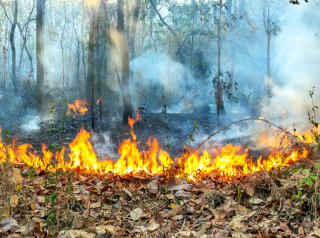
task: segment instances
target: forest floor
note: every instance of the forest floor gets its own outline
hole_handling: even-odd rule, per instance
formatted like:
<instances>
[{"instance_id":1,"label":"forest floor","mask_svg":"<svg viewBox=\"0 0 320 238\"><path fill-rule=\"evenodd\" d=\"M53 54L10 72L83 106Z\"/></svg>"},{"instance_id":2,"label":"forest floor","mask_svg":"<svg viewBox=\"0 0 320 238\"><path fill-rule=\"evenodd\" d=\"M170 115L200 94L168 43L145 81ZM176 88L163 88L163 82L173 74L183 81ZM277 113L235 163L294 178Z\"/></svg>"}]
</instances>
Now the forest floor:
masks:
<instances>
[{"instance_id":1,"label":"forest floor","mask_svg":"<svg viewBox=\"0 0 320 238\"><path fill-rule=\"evenodd\" d=\"M0 236L7 237L140 237L214 237L218 238L235 237L320 237L320 225L317 213L319 209L319 203L317 197L319 184L307 185L300 182L312 173L312 160L304 159L291 167L269 173L264 172L239 179L235 181L214 181L209 178L195 183L176 178L168 181L164 178L142 179L138 177L118 178L107 176L101 177L61 172L52 173L4 164L0 164L0 195ZM295 171L296 168L306 168L302 171Z\"/></svg>"},{"instance_id":2,"label":"forest floor","mask_svg":"<svg viewBox=\"0 0 320 238\"><path fill-rule=\"evenodd\" d=\"M315 161L319 159L319 154L314 152L308 159L301 160L292 166L271 172L262 172L231 181L219 181L209 178L193 183L183 179L158 177L147 179L139 177L120 178L109 175L104 176L82 175L75 172L48 172L21 166L13 166L7 163L0 164L0 237L98 237L214 237L218 238L235 237L320 237L319 200L319 169L314 166ZM162 145L166 145L167 135L171 136L169 150L173 157L181 154L195 123L199 125L201 131L208 135L215 130L214 120L210 118L172 114L166 118L161 114L149 114L135 124L135 132L143 145L149 136L156 136ZM18 131L17 136L20 143L28 142L40 149L41 142L66 145L74 139L82 124L90 131L90 119L85 117L42 124L40 131L29 133ZM112 142L117 146L122 140L130 137L129 129L121 124L110 121L110 123L98 125L98 129L102 132L108 131ZM316 176L317 180L309 179Z\"/></svg>"}]
</instances>

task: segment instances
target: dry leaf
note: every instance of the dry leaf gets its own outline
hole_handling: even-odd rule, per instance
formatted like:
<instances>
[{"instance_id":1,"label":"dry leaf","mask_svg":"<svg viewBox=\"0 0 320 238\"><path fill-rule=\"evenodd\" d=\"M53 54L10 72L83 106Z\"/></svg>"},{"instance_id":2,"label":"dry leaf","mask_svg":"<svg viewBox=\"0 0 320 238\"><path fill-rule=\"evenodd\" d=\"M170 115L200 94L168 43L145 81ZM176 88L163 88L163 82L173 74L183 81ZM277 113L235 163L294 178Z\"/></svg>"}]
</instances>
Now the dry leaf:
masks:
<instances>
[{"instance_id":1,"label":"dry leaf","mask_svg":"<svg viewBox=\"0 0 320 238\"><path fill-rule=\"evenodd\" d=\"M67 231L62 231L60 232L58 237L61 238L78 238L82 237L89 238L95 238L96 236L95 234L86 232L81 230L69 230Z\"/></svg>"},{"instance_id":2,"label":"dry leaf","mask_svg":"<svg viewBox=\"0 0 320 238\"><path fill-rule=\"evenodd\" d=\"M152 194L157 194L159 190L158 181L156 178L155 180L151 181L147 186L148 191Z\"/></svg>"},{"instance_id":3,"label":"dry leaf","mask_svg":"<svg viewBox=\"0 0 320 238\"><path fill-rule=\"evenodd\" d=\"M214 238L229 238L230 236L230 232L228 231L223 231L225 230L221 231L220 231L214 235Z\"/></svg>"},{"instance_id":4,"label":"dry leaf","mask_svg":"<svg viewBox=\"0 0 320 238\"><path fill-rule=\"evenodd\" d=\"M259 198L251 198L253 199L249 199L249 202L254 205L258 205L264 202L265 201Z\"/></svg>"},{"instance_id":5,"label":"dry leaf","mask_svg":"<svg viewBox=\"0 0 320 238\"><path fill-rule=\"evenodd\" d=\"M100 235L105 235L103 234L109 233L113 234L116 233L116 227L111 225L107 225L103 226L99 226L95 227L96 233Z\"/></svg>"},{"instance_id":6,"label":"dry leaf","mask_svg":"<svg viewBox=\"0 0 320 238\"><path fill-rule=\"evenodd\" d=\"M23 179L21 175L20 170L19 170L15 168L13 168L12 171L12 177L13 175L12 179L14 183L15 182L17 184L22 184Z\"/></svg>"},{"instance_id":7,"label":"dry leaf","mask_svg":"<svg viewBox=\"0 0 320 238\"><path fill-rule=\"evenodd\" d=\"M132 220L137 221L142 217L143 211L140 207L138 208L137 208L133 210L130 212L130 216Z\"/></svg>"},{"instance_id":8,"label":"dry leaf","mask_svg":"<svg viewBox=\"0 0 320 238\"><path fill-rule=\"evenodd\" d=\"M10 199L10 204L12 207L16 207L18 205L19 197L17 195L13 195Z\"/></svg>"},{"instance_id":9,"label":"dry leaf","mask_svg":"<svg viewBox=\"0 0 320 238\"><path fill-rule=\"evenodd\" d=\"M0 229L4 231L13 231L18 229L19 227L18 223L17 222L14 218L10 217L8 218L3 219L0 223Z\"/></svg>"},{"instance_id":10,"label":"dry leaf","mask_svg":"<svg viewBox=\"0 0 320 238\"><path fill-rule=\"evenodd\" d=\"M160 225L158 223L157 224L153 218L149 223L147 227L147 230L152 232L158 229L159 229Z\"/></svg>"},{"instance_id":11,"label":"dry leaf","mask_svg":"<svg viewBox=\"0 0 320 238\"><path fill-rule=\"evenodd\" d=\"M242 232L246 232L248 228L248 224L243 222L246 216L246 215L242 216L237 216L232 219L230 223L230 226L236 231Z\"/></svg>"},{"instance_id":12,"label":"dry leaf","mask_svg":"<svg viewBox=\"0 0 320 238\"><path fill-rule=\"evenodd\" d=\"M162 214L160 215L164 218L168 218L166 219L173 217L177 215L183 210L183 206L182 205L178 205L176 206L171 210L167 213Z\"/></svg>"}]
</instances>

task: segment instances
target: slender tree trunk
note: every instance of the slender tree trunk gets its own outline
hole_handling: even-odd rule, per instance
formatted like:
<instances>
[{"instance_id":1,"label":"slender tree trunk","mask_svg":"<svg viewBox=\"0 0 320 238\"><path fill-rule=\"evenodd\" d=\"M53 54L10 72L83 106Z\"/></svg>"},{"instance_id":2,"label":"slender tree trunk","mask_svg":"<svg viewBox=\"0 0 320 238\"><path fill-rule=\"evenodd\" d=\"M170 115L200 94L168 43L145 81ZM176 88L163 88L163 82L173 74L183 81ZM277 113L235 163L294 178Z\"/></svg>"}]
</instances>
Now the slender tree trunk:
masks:
<instances>
[{"instance_id":1,"label":"slender tree trunk","mask_svg":"<svg viewBox=\"0 0 320 238\"><path fill-rule=\"evenodd\" d=\"M270 55L270 48L272 32L271 26L271 22L269 9L270 8L265 6L263 10L263 21L266 34L267 38L267 97L271 98L271 72Z\"/></svg>"},{"instance_id":2,"label":"slender tree trunk","mask_svg":"<svg viewBox=\"0 0 320 238\"><path fill-rule=\"evenodd\" d=\"M117 14L118 12L117 27L117 32L118 30L120 45L119 43L122 65L122 82L121 80L122 87L123 107L124 105L123 114L123 123L126 124L128 123L128 116L132 117L132 105L130 92L129 85L129 58L128 49L124 32L124 0L118 0L118 7Z\"/></svg>"},{"instance_id":3,"label":"slender tree trunk","mask_svg":"<svg viewBox=\"0 0 320 238\"><path fill-rule=\"evenodd\" d=\"M97 31L99 31L98 33L97 50L97 71L98 95L99 101L102 96L102 92L101 87L102 87L101 76L101 55L102 37L103 37L101 33L100 30L101 28L101 14L99 14L97 18ZM102 120L102 105L100 101L99 103L99 115L100 123Z\"/></svg>"},{"instance_id":4,"label":"slender tree trunk","mask_svg":"<svg viewBox=\"0 0 320 238\"><path fill-rule=\"evenodd\" d=\"M222 0L220 0L220 4L218 26L218 35L217 46L218 50L217 59L218 63L217 66L217 70L215 95L217 111L218 123L219 125L221 122L221 116L225 114L225 111L223 99L223 84L221 78L221 28L222 8Z\"/></svg>"},{"instance_id":5,"label":"slender tree trunk","mask_svg":"<svg viewBox=\"0 0 320 238\"><path fill-rule=\"evenodd\" d=\"M87 85L91 86L87 88L87 97L90 98L90 93L91 95L91 105L92 127L93 131L95 129L95 125L94 100L94 92L95 94L94 85L94 57L94 50L95 32L96 16L96 12L93 8L90 23L89 43L88 44L88 64L87 81ZM91 89L91 94L88 90L89 89Z\"/></svg>"},{"instance_id":6,"label":"slender tree trunk","mask_svg":"<svg viewBox=\"0 0 320 238\"><path fill-rule=\"evenodd\" d=\"M195 10L196 4L195 0L192 0L193 13L192 24L192 31L191 46L190 58L190 62L191 72L193 69L193 59L194 43L194 34L195 20L196 8Z\"/></svg>"},{"instance_id":7,"label":"slender tree trunk","mask_svg":"<svg viewBox=\"0 0 320 238\"><path fill-rule=\"evenodd\" d=\"M44 28L45 8L46 0L37 0L37 7L36 28L36 51L37 71L37 107L38 111L42 113L44 109L43 106L43 94L44 87L43 89L44 79L44 63L43 65L44 55L43 53L44 49L44 41L43 32Z\"/></svg>"},{"instance_id":8,"label":"slender tree trunk","mask_svg":"<svg viewBox=\"0 0 320 238\"><path fill-rule=\"evenodd\" d=\"M82 88L82 80L80 78L80 44L81 44L79 39L77 39L76 52L76 79L74 80L78 80L79 84L79 98L81 98L82 94L81 94L83 86Z\"/></svg>"},{"instance_id":9,"label":"slender tree trunk","mask_svg":"<svg viewBox=\"0 0 320 238\"><path fill-rule=\"evenodd\" d=\"M12 56L11 73L11 77L15 93L18 93L18 83L16 67L16 56L15 37L15 30L17 25L18 11L18 0L15 0L14 5L14 16L11 28L9 39L10 39L11 51Z\"/></svg>"},{"instance_id":10,"label":"slender tree trunk","mask_svg":"<svg viewBox=\"0 0 320 238\"><path fill-rule=\"evenodd\" d=\"M267 75L268 79L267 86L267 96L270 97L271 97L271 74L270 57L270 48L271 38L271 34L269 34L271 33L267 34Z\"/></svg>"}]
</instances>

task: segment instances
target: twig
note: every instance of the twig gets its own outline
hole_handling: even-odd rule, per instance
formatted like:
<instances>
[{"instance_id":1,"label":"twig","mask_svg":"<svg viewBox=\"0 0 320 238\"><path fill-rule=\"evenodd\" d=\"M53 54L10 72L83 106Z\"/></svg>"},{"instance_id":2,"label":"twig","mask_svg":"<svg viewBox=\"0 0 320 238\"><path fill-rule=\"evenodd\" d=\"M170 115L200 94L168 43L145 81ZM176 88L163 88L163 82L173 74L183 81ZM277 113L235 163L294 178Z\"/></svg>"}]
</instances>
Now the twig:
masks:
<instances>
[{"instance_id":1,"label":"twig","mask_svg":"<svg viewBox=\"0 0 320 238\"><path fill-rule=\"evenodd\" d=\"M183 231L184 227L185 227L186 219L185 217L184 220L184 221L181 228L180 228L179 232Z\"/></svg>"},{"instance_id":2,"label":"twig","mask_svg":"<svg viewBox=\"0 0 320 238\"><path fill-rule=\"evenodd\" d=\"M275 124L263 118L245 118L247 119L242 119L229 124L229 125L226 126L212 134L205 140L194 149L190 154L188 152L188 157L187 155L186 159L191 155L193 154L198 150L208 141L214 136L228 128L233 125L241 122L248 121L262 121L268 124L273 126L282 131L286 134L297 139L298 137L295 135L291 133L287 130L278 126ZM303 144L305 144L304 142Z\"/></svg>"}]
</instances>

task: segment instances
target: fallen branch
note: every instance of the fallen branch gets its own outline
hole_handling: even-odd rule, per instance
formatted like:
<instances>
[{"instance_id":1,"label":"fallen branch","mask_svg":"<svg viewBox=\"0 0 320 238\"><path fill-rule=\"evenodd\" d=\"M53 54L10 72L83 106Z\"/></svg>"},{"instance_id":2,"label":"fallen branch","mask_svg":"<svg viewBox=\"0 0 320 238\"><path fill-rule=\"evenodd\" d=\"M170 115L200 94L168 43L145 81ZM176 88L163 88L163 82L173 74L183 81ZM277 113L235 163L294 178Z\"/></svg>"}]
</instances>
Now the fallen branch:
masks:
<instances>
[{"instance_id":1,"label":"fallen branch","mask_svg":"<svg viewBox=\"0 0 320 238\"><path fill-rule=\"evenodd\" d=\"M190 157L189 156L193 154L198 150L208 141L214 136L228 128L235 124L246 121L262 121L266 123L275 127L283 132L288 135L296 139L300 139L298 137L287 130L263 118L245 118L247 119L243 119L233 122L217 131L209 136L209 137L200 144L190 153L188 153L188 155L186 158L186 159ZM308 145L302 142L306 147L310 147Z\"/></svg>"}]
</instances>

